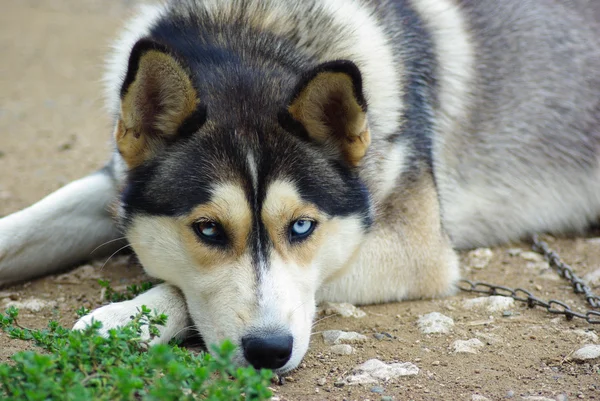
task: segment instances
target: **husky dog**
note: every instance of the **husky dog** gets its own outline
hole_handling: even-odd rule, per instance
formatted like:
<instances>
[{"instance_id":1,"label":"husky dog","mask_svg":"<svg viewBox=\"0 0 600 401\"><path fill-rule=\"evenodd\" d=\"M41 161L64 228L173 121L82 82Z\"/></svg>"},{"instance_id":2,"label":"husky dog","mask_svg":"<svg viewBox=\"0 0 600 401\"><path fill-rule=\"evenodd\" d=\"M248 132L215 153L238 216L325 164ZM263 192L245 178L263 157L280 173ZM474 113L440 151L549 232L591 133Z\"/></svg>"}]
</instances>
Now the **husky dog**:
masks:
<instances>
[{"instance_id":1,"label":"husky dog","mask_svg":"<svg viewBox=\"0 0 600 401\"><path fill-rule=\"evenodd\" d=\"M236 362L285 372L297 366L307 351L316 303L324 300L365 304L448 295L459 276L457 249L497 244L540 232L582 231L600 214L600 2L587 0L182 0L142 9L117 44L107 72L108 106L114 119L115 152L105 169L68 185L30 207L0 220L0 283L4 284L48 273L86 259L94 248L124 235L149 274L165 282L132 300L103 306L77 322L76 329L99 319L106 329L125 324L142 304L170 316L156 342L166 342L193 326L209 344L229 338L239 346Z\"/></svg>"}]
</instances>

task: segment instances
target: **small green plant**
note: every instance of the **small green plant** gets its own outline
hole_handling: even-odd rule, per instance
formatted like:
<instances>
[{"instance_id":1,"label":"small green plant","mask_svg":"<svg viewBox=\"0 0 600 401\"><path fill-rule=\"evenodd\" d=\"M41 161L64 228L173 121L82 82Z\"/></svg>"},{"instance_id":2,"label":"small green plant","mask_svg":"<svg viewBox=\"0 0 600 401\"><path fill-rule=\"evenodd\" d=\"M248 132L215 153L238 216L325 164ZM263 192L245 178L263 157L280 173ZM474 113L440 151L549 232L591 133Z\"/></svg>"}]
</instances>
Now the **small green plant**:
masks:
<instances>
[{"instance_id":1,"label":"small green plant","mask_svg":"<svg viewBox=\"0 0 600 401\"><path fill-rule=\"evenodd\" d=\"M22 351L14 354L10 363L0 364L0 399L9 401L16 400L83 400L87 401L114 400L203 400L220 401L243 400L268 400L271 395L268 386L272 373L266 370L257 371L252 368L238 368L231 362L236 348L228 341L214 348L215 357L205 353L195 354L176 345L159 345L149 346L149 341L141 335L146 328L152 338L158 334L158 327L165 324L167 316L154 314L144 306L129 324L122 328L109 330L107 337L98 336L101 322L94 322L84 331L73 331L61 327L56 321L49 322L47 329L35 330L24 328L18 323L18 309L11 307L4 314L0 314L0 327L13 338L32 342L45 352Z\"/></svg>"},{"instance_id":2,"label":"small green plant","mask_svg":"<svg viewBox=\"0 0 600 401\"><path fill-rule=\"evenodd\" d=\"M153 284L150 282L144 282L139 285L135 284L128 286L124 292L118 292L114 290L111 286L109 281L100 279L98 282L100 286L104 289L104 297L106 301L113 302L119 302L131 299L142 293L147 291L153 287Z\"/></svg>"}]
</instances>

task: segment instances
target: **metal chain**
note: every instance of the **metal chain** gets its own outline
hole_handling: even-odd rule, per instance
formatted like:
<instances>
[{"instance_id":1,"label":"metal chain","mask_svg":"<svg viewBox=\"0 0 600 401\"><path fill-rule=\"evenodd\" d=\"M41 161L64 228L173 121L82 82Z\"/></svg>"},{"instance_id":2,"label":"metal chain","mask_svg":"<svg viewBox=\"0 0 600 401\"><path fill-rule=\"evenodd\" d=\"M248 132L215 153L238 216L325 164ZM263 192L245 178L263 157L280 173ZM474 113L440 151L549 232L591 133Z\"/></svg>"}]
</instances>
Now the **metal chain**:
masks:
<instances>
[{"instance_id":1,"label":"metal chain","mask_svg":"<svg viewBox=\"0 0 600 401\"><path fill-rule=\"evenodd\" d=\"M534 296L531 292L521 288L514 289L504 286L495 285L483 282L475 282L465 279L459 281L458 288L466 292L483 293L491 296L496 295L510 297L515 300L521 302L526 303L528 307L533 308L538 306L546 309L548 313L564 315L567 320L572 320L574 317L586 320L590 324L600 324L600 311L589 310L584 313L580 313L572 310L566 303L556 300L545 301ZM548 244L540 240L538 236L534 234L533 239L533 250L543 255L551 267L555 268L561 276L570 281L573 287L574 292L578 294L584 294L588 303L594 308L600 308L600 297L592 293L591 289L573 272L572 268L561 260L557 253L549 248Z\"/></svg>"}]
</instances>

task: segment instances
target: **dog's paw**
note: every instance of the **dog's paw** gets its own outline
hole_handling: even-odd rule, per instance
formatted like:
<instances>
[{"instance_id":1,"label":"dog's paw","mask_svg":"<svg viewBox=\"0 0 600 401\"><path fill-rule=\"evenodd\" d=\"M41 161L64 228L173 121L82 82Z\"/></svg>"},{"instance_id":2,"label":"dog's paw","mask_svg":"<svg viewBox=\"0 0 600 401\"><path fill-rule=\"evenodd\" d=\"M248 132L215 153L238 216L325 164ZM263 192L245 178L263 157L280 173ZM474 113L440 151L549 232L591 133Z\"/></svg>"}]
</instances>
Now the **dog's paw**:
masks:
<instances>
[{"instance_id":1,"label":"dog's paw","mask_svg":"<svg viewBox=\"0 0 600 401\"><path fill-rule=\"evenodd\" d=\"M91 325L93 321L101 322L102 326L97 333L107 338L109 330L124 326L130 322L140 311L140 305L131 301L123 301L125 302L112 303L97 309L79 319L74 325L73 330L84 330ZM153 338L149 343L150 345L168 343L172 337L164 335L164 328L159 326L159 332L162 334ZM141 340L146 341L150 339L150 334L147 325L142 325Z\"/></svg>"}]
</instances>

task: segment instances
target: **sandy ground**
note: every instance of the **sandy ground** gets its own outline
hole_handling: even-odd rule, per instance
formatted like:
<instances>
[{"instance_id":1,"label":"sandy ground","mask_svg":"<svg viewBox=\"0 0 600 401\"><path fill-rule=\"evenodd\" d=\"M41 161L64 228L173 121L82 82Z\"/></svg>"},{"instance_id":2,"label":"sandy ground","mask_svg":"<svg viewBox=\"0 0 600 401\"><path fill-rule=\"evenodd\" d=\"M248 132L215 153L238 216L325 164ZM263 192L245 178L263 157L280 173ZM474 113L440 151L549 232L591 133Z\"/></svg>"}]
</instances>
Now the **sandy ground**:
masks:
<instances>
[{"instance_id":1,"label":"sandy ground","mask_svg":"<svg viewBox=\"0 0 600 401\"><path fill-rule=\"evenodd\" d=\"M362 307L367 315L361 319L336 317L325 319L316 324L310 350L300 368L291 374L284 386L273 385L279 400L473 400L479 395L494 399L600 399L600 362L576 363L570 360L570 354L585 344L598 343L598 329L578 321L569 322L540 310L532 310L520 305L509 306L495 313L482 309L469 310L463 303L473 295L461 293L449 299ZM134 1L50 0L3 0L0 22L0 217L28 205L73 179L80 177L101 167L109 152L110 123L102 108L101 85L102 59L124 16ZM75 319L74 311L78 306L97 307L101 302L97 277L109 278L116 287L145 280L141 269L130 262L127 256L118 256L102 267L104 260L92 261L94 269L83 268L70 275L50 277L3 289L0 294L0 307L12 300L23 302L32 297L50 302L50 306L36 312L23 310L23 324L41 328L51 317L70 327ZM578 311L587 307L554 272L519 255L513 256L506 250L517 247L527 251L528 244L513 244L504 248L494 249L490 263L481 269L465 267L464 277L531 289L540 297L562 299ZM354 367L372 357L387 362L411 362L420 369L417 375L374 384L341 386L340 380L349 375ZM580 275L597 271L600 266L600 241L589 238L550 239L551 243ZM367 335L366 342L356 345L353 355L337 356L324 343L321 332L335 329L358 332ZM417 318L430 312L439 312L453 319L456 324L450 333L425 335L417 327ZM28 346L0 334L0 360L5 361L13 353ZM484 344L475 354L452 352L453 341L477 338Z\"/></svg>"}]
</instances>

